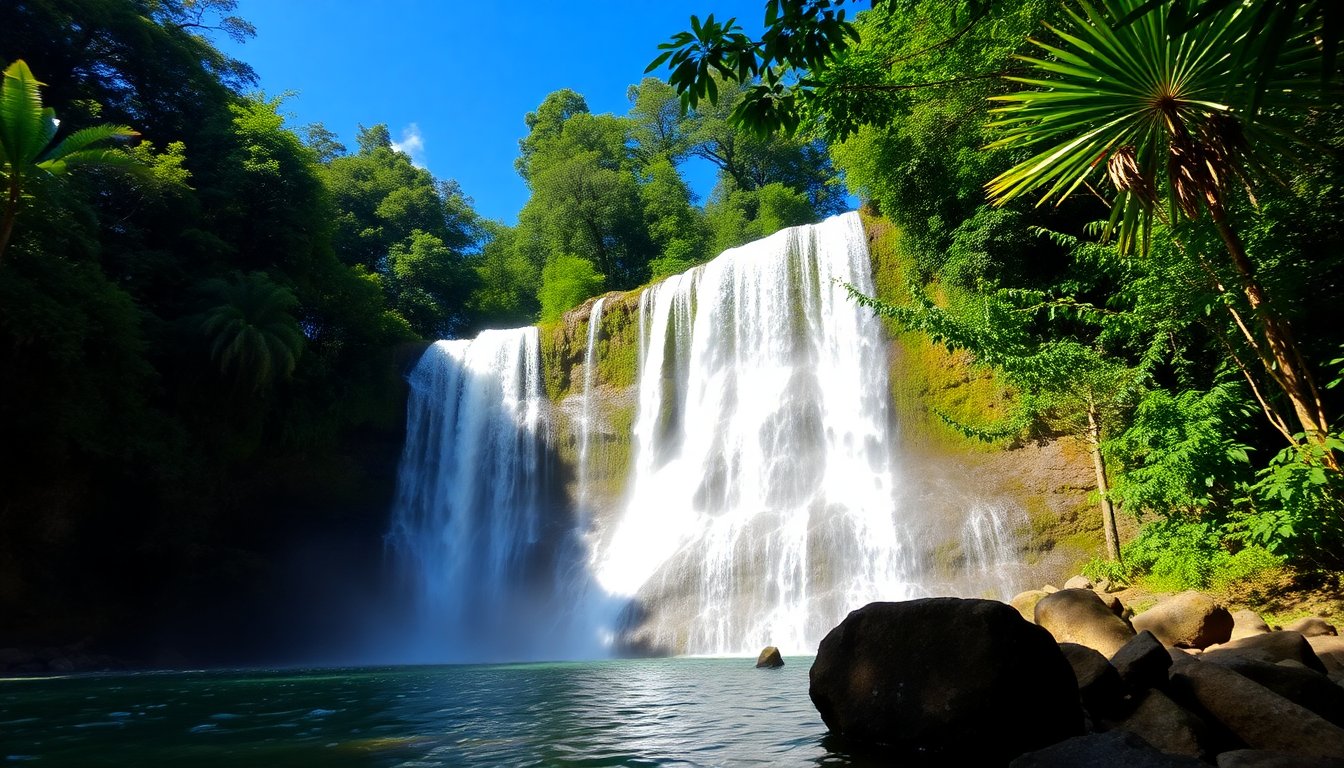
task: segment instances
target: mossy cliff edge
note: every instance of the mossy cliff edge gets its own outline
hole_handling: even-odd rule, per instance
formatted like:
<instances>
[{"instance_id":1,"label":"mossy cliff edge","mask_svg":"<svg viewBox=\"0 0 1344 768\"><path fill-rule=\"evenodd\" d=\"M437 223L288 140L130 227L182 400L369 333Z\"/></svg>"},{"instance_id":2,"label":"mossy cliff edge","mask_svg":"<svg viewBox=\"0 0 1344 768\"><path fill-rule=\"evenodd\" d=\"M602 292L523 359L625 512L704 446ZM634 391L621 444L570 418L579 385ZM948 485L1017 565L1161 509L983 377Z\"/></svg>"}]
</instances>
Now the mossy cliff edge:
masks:
<instances>
[{"instance_id":1,"label":"mossy cliff edge","mask_svg":"<svg viewBox=\"0 0 1344 768\"><path fill-rule=\"evenodd\" d=\"M968 423L989 423L1012 406L1013 393L989 371L963 352L951 352L920 334L907 332L887 322L889 376L903 482L901 503L918 505L919 512L935 529L961 523L972 500L995 505L1004 512L1022 565L1024 583L1064 579L1100 550L1100 520L1088 494L1094 490L1086 447L1069 438L1025 443L987 443L964 436L937 414ZM589 411L593 419L588 431L587 494L599 538L619 516L633 461L640 340L639 306L642 289L594 297L554 322L540 326L542 369L546 391L552 404L552 442L559 460L566 465L570 499L577 499L585 389L588 383L585 360L594 303L603 298ZM886 219L864 213L876 297L897 304L908 301L909 260L902 251L899 231ZM970 556L958 541L933 543L926 559L935 582L954 582ZM945 299L935 284L928 289L937 300Z\"/></svg>"}]
</instances>

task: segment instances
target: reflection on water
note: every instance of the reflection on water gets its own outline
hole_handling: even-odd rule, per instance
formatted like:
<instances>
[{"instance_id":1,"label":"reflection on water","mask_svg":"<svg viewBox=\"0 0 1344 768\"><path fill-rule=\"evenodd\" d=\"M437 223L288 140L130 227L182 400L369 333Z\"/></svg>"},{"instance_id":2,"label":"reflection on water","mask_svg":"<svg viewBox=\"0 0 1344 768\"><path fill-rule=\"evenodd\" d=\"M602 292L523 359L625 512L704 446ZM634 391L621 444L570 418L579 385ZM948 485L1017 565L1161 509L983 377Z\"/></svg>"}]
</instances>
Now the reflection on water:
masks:
<instances>
[{"instance_id":1,"label":"reflection on water","mask_svg":"<svg viewBox=\"0 0 1344 768\"><path fill-rule=\"evenodd\" d=\"M201 672L0 681L0 759L33 765L350 766L691 766L860 765L825 740L826 730L807 696L809 658L790 658L781 670L757 670L750 659L680 659L488 666L416 667L304 672Z\"/></svg>"}]
</instances>

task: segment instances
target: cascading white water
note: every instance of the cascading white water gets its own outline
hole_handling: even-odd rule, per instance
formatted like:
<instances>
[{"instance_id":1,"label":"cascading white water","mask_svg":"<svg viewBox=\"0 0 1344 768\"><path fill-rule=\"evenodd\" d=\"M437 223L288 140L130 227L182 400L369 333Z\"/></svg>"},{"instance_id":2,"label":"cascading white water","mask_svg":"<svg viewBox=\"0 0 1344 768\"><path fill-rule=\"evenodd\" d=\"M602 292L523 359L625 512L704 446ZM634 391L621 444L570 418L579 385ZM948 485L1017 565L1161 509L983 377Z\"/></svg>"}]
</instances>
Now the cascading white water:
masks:
<instances>
[{"instance_id":1,"label":"cascading white water","mask_svg":"<svg viewBox=\"0 0 1344 768\"><path fill-rule=\"evenodd\" d=\"M597 346L605 297L600 297L593 303L590 312L584 362L584 384L581 407L579 445L577 502L580 515L586 519L590 512L590 500L589 487L591 471L590 464L590 445L595 415L593 390L596 379L597 355Z\"/></svg>"},{"instance_id":2,"label":"cascading white water","mask_svg":"<svg viewBox=\"0 0 1344 768\"><path fill-rule=\"evenodd\" d=\"M571 535L563 514L555 515L546 495L547 431L537 328L482 332L475 340L438 341L426 351L410 377L407 438L400 467L398 495L388 541L411 598L413 614L404 639L409 660L443 661L528 658L540 655L593 655L595 647L570 647L554 625L569 614L555 606L566 598L556 588Z\"/></svg>"},{"instance_id":3,"label":"cascading white water","mask_svg":"<svg viewBox=\"0 0 1344 768\"><path fill-rule=\"evenodd\" d=\"M606 298L595 301L589 314L581 395L561 410L573 423L577 461L555 476L537 328L484 332L474 340L437 342L414 370L397 506L388 539L412 602L403 660L441 661L595 657L610 652L613 638L631 650L701 654L753 653L769 643L788 653L808 653L848 611L874 600L898 600L934 593L982 594L987 586L1002 592L1013 541L1003 510L975 499L954 500L952 516L899 485L883 330L871 313L848 298L845 284L873 292L865 236L857 213L784 231L654 285L640 294L635 450L623 500L612 498L609 462L595 475L594 436L611 439L612 385L597 398L600 330ZM937 571L941 551L955 551L952 573Z\"/></svg>"},{"instance_id":4,"label":"cascading white water","mask_svg":"<svg viewBox=\"0 0 1344 768\"><path fill-rule=\"evenodd\" d=\"M961 548L965 559L960 574L966 586L959 590L975 596L1008 601L1020 587L1024 565L1016 557L1016 524L1027 522L1017 520L1013 512L1000 503L978 499L971 502L969 512L962 527Z\"/></svg>"},{"instance_id":5,"label":"cascading white water","mask_svg":"<svg viewBox=\"0 0 1344 768\"><path fill-rule=\"evenodd\" d=\"M610 592L632 596L647 617L640 629L642 643L689 653L752 652L769 643L789 652L813 653L820 638L850 610L874 599L902 599L916 594L914 561L896 512L883 335L874 317L848 298L844 283L871 293L870 266L858 214L847 214L813 226L792 229L727 252L717 259L648 289L641 299L641 359L635 461L627 508L604 551L595 554L596 579Z\"/></svg>"}]
</instances>

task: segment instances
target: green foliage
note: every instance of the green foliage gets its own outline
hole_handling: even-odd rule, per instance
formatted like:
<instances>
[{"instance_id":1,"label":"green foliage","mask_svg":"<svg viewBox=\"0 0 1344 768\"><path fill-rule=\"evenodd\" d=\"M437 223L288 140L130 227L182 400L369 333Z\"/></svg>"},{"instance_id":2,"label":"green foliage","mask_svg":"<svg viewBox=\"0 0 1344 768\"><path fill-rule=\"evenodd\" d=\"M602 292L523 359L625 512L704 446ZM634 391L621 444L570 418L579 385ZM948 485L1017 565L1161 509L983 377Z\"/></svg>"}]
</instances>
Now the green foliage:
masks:
<instances>
[{"instance_id":1,"label":"green foliage","mask_svg":"<svg viewBox=\"0 0 1344 768\"><path fill-rule=\"evenodd\" d=\"M804 195L779 183L772 183L751 191L720 187L719 192L706 208L707 221L713 240L713 249L716 253L766 236L783 228L815 222L815 212Z\"/></svg>"},{"instance_id":2,"label":"green foliage","mask_svg":"<svg viewBox=\"0 0 1344 768\"><path fill-rule=\"evenodd\" d=\"M68 626L33 624L33 632L84 635L97 626L150 626L202 604L216 605L223 574L250 572L288 544L299 516L320 508L328 520L384 504L375 480L404 420L396 348L416 336L400 313L416 307L421 330L442 322L463 324L477 236L470 204L455 187L419 173L389 150L365 161L372 181L339 202L330 193L328 168L345 150L301 139L286 126L280 100L239 94L251 81L250 70L212 47L210 34L247 34L247 24L232 16L233 0L37 0L0 5L0 60L32 62L45 82L34 139L47 138L16 175L4 165L4 189L23 181L0 284L0 356L6 370L19 371L0 411L4 432L0 510L0 580L20 588L0 590L0 612L19 624L49 615L33 606L60 605ZM102 148L127 131L98 127L106 122L134 125L148 140L127 149ZM357 208L355 235L374 228L390 239L346 237L342 215ZM11 68L29 114L38 83ZM368 267L340 263L334 246L357 263L371 240L380 248ZM469 278L446 287L446 266ZM258 598L237 591L251 586L231 584L230 600ZM132 166L132 174L103 171L104 166Z\"/></svg>"},{"instance_id":3,"label":"green foliage","mask_svg":"<svg viewBox=\"0 0 1344 768\"><path fill-rule=\"evenodd\" d=\"M928 3L897 9L886 5L861 15L856 23L863 39L821 76L816 111L825 130L848 138L832 146L832 156L850 188L893 220L904 233L905 248L915 255L921 281L929 279L950 259L990 259L985 276L1012 264L1019 274L1033 275L1040 244L1026 237L1026 226L1050 224L1050 211L1037 211L1012 223L1015 209L993 212L985 202L984 180L1011 164L1011 152L984 150L992 135L985 129L989 118L987 97L1006 92L1005 83L995 75L1013 66L1011 57L1038 22L1059 12L1054 0L996 3L991 17L962 26L941 7ZM969 286L970 273L960 268L956 280ZM858 126L852 131L831 124L835 121Z\"/></svg>"},{"instance_id":4,"label":"green foliage","mask_svg":"<svg viewBox=\"0 0 1344 768\"><path fill-rule=\"evenodd\" d=\"M745 92L745 86L728 84L718 105L683 114L673 88L648 77L628 92L632 107L628 117L591 114L581 95L567 89L550 94L526 120L530 132L520 143L519 172L527 180L532 193L511 236L513 257L491 252L493 275L502 275L507 262L514 274L523 274L523 263L540 276L544 265L559 256L585 258L605 277L604 290L625 290L688 269L728 247L839 211L845 203L822 143L815 139L752 135L733 125L728 117ZM688 158L701 158L719 168L719 184L705 212L698 209L676 165ZM505 293L491 288L492 303Z\"/></svg>"},{"instance_id":5,"label":"green foliage","mask_svg":"<svg viewBox=\"0 0 1344 768\"><path fill-rule=\"evenodd\" d=\"M332 242L337 257L346 264L358 265L380 276L389 303L422 338L447 338L461 333L476 323L469 310L470 296L478 285L478 247L489 235L456 182L436 180L428 171L414 166L408 156L393 149L386 125L360 129L358 153L345 155L328 146L324 151L333 157L318 171L327 195L338 210ZM484 306L496 312L490 298Z\"/></svg>"},{"instance_id":6,"label":"green foliage","mask_svg":"<svg viewBox=\"0 0 1344 768\"><path fill-rule=\"evenodd\" d=\"M1094 557L1081 566L1080 573L1094 583L1105 580L1115 584L1128 584L1131 576L1130 569L1124 563L1109 559Z\"/></svg>"},{"instance_id":7,"label":"green foliage","mask_svg":"<svg viewBox=\"0 0 1344 768\"><path fill-rule=\"evenodd\" d=\"M1257 91L1246 87L1243 65L1247 42L1259 36L1254 15L1231 3L1196 24L1170 28L1167 14L1151 8L1145 13L1145 0L1104 0L1096 5L1082 0L1065 8L1070 23L1051 30L1058 43L1033 40L1044 58L1019 57L1031 67L1027 76L1008 78L1037 89L990 97L1001 103L994 126L1002 134L990 147L1027 148L1036 153L986 184L992 198L1000 203L1042 189L1041 203L1062 199L1103 173L1114 189L1111 215L1103 236L1116 232L1121 250L1147 249L1160 200L1165 203L1164 221L1175 223L1182 214L1194 220L1202 207L1216 208L1225 185L1273 162L1269 149L1279 150L1292 135L1283 130L1282 109L1276 119L1257 119L1257 111L1247 102ZM1315 59L1314 30L1304 26L1287 42L1274 79L1278 87L1261 95L1282 103L1301 104ZM1133 16L1134 23L1117 24Z\"/></svg>"},{"instance_id":8,"label":"green foliage","mask_svg":"<svg viewBox=\"0 0 1344 768\"><path fill-rule=\"evenodd\" d=\"M542 287L538 296L542 323L557 321L563 313L600 292L606 278L596 271L592 263L585 259L573 256L560 255L548 261L542 272Z\"/></svg>"},{"instance_id":9,"label":"green foliage","mask_svg":"<svg viewBox=\"0 0 1344 768\"><path fill-rule=\"evenodd\" d=\"M76 130L54 145L59 123L54 108L43 106L39 82L23 60L19 59L8 66L0 77L0 184L3 188L3 206L0 210L0 259L8 247L23 198L32 177L65 175L72 168L83 165L134 165L134 156L97 146L113 139L132 137L139 135L126 126L100 125Z\"/></svg>"},{"instance_id":10,"label":"green foliage","mask_svg":"<svg viewBox=\"0 0 1344 768\"><path fill-rule=\"evenodd\" d=\"M1163 389L1151 389L1138 403L1125 430L1108 443L1105 449L1126 468L1117 478L1111 495L1134 514L1191 515L1217 504L1225 508L1249 470L1248 446L1237 440L1238 426L1253 414L1241 385L1225 382L1208 391L1189 390L1176 393Z\"/></svg>"},{"instance_id":11,"label":"green foliage","mask_svg":"<svg viewBox=\"0 0 1344 768\"><path fill-rule=\"evenodd\" d=\"M291 291L273 282L265 273L256 272L246 275L236 275L230 280L210 280L201 288L212 304L196 320L197 329L208 345L210 357L223 375L230 378L247 393L257 393L278 380L288 378L295 370L303 345L303 335L292 313L298 302Z\"/></svg>"},{"instance_id":12,"label":"green foliage","mask_svg":"<svg viewBox=\"0 0 1344 768\"><path fill-rule=\"evenodd\" d=\"M541 270L515 247L515 230L498 223L486 222L483 226L487 238L474 265L477 287L470 297L468 307L479 323L486 327L514 327L526 324L537 315L539 308L536 298L540 288Z\"/></svg>"},{"instance_id":13,"label":"green foliage","mask_svg":"<svg viewBox=\"0 0 1344 768\"><path fill-rule=\"evenodd\" d=\"M1209 586L1218 591L1226 591L1239 585L1259 579L1284 567L1286 561L1283 557L1260 546L1251 545L1242 548L1229 556L1218 561L1209 579Z\"/></svg>"},{"instance_id":14,"label":"green foliage","mask_svg":"<svg viewBox=\"0 0 1344 768\"><path fill-rule=\"evenodd\" d=\"M1285 563L1284 558L1257 545L1238 546L1226 531L1211 523L1189 519L1174 518L1145 525L1138 537L1124 548L1124 580L1130 582L1141 579L1146 587L1158 591L1175 591L1211 588L1221 590L1262 577L1281 568Z\"/></svg>"},{"instance_id":15,"label":"green foliage","mask_svg":"<svg viewBox=\"0 0 1344 768\"><path fill-rule=\"evenodd\" d=\"M1333 453L1337 459L1344 455L1344 438L1337 434L1327 435L1323 442L1309 441L1299 433L1296 445L1283 449L1258 473L1245 502L1247 507L1234 517L1233 528L1244 540L1286 556L1326 565L1344 559L1344 475L1326 467L1327 453Z\"/></svg>"},{"instance_id":16,"label":"green foliage","mask_svg":"<svg viewBox=\"0 0 1344 768\"><path fill-rule=\"evenodd\" d=\"M1142 529L1137 537L1123 548L1123 561L1133 574L1143 576L1147 585L1156 591L1179 591L1187 589L1200 589L1208 586L1219 562L1229 556L1223 546L1223 535L1215 526L1209 523L1174 518L1149 524Z\"/></svg>"}]
</instances>

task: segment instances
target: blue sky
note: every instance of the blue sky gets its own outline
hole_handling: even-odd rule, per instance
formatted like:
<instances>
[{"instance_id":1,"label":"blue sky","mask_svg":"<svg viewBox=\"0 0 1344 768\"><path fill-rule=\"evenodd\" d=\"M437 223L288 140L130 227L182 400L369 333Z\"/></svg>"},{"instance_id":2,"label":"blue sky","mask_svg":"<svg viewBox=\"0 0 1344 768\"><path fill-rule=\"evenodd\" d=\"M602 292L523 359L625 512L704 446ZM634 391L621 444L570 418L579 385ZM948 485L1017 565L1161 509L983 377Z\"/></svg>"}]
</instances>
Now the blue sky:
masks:
<instances>
[{"instance_id":1,"label":"blue sky","mask_svg":"<svg viewBox=\"0 0 1344 768\"><path fill-rule=\"evenodd\" d=\"M285 104L295 127L320 121L352 148L357 126L385 123L410 154L439 178L456 178L483 216L513 224L528 190L512 168L519 140L526 132L523 118L551 92L568 86L585 96L593 112L627 113L626 87L639 81L661 42L688 26L689 15L737 16L751 33L759 29L765 0L711 0L554 2L481 0L384 0L376 3L347 0L240 0L238 14L255 24L258 36L239 46L221 37L217 45L255 68L267 95L296 92ZM713 185L712 170L702 165L683 170L695 191L706 197Z\"/></svg>"}]
</instances>

